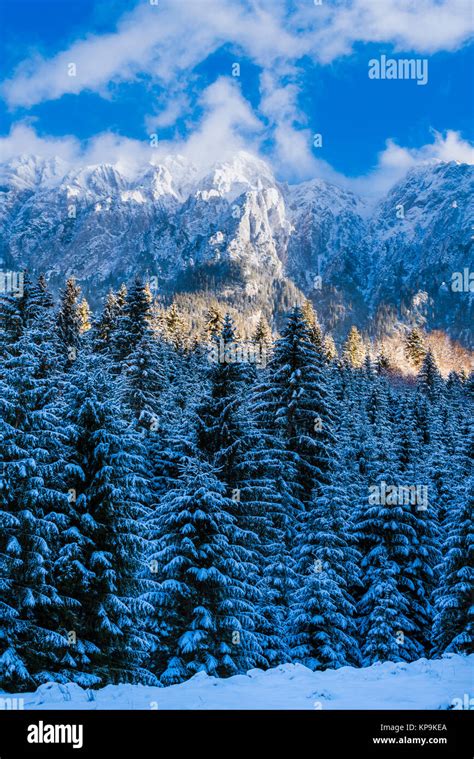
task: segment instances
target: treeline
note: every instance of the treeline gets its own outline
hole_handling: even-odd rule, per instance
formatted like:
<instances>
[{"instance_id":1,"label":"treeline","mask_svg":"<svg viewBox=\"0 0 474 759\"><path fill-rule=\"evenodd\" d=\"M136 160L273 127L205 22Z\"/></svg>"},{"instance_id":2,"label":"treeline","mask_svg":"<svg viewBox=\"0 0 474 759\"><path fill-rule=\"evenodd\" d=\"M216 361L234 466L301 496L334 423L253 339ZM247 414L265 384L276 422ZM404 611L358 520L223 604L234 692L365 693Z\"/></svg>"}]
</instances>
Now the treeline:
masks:
<instances>
[{"instance_id":1,"label":"treeline","mask_svg":"<svg viewBox=\"0 0 474 759\"><path fill-rule=\"evenodd\" d=\"M473 378L453 373L444 381L433 357L413 334L409 347L420 366L415 386L393 381L393 369L382 354L371 361L356 330L352 330L340 358L309 305L293 308L277 341L262 318L252 336L257 362L239 360L239 340L231 318L210 307L202 340L189 341L178 307L161 308L140 278L108 296L102 312L94 320L73 279L68 281L56 307L43 277L34 283L26 275L21 296L0 298L0 688L27 691L46 681L73 681L90 688L118 682L177 683L202 670L221 677L291 661L319 669L472 651L472 624Z\"/></svg>"}]
</instances>

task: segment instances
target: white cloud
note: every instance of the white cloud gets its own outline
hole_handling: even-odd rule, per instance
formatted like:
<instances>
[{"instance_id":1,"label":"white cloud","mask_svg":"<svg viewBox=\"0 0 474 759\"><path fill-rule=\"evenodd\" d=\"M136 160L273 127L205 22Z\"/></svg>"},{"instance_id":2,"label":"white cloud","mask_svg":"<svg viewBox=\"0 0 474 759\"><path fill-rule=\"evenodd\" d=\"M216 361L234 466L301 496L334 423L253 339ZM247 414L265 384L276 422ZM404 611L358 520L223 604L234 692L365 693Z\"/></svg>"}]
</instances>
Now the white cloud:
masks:
<instances>
[{"instance_id":1,"label":"white cloud","mask_svg":"<svg viewBox=\"0 0 474 759\"><path fill-rule=\"evenodd\" d=\"M448 130L444 138L441 133L435 132L435 140L432 146L426 146L427 153L426 160L433 159L444 161L455 161L470 164L474 164L474 145L463 139L458 131ZM421 152L422 160L425 156Z\"/></svg>"},{"instance_id":2,"label":"white cloud","mask_svg":"<svg viewBox=\"0 0 474 759\"><path fill-rule=\"evenodd\" d=\"M320 59L324 62L329 62L339 56L350 52L355 42L377 42L394 44L397 50L414 50L420 53L434 53L441 50L454 50L472 36L474 27L471 0L381 0L339 0L336 11L329 15L327 26L319 36Z\"/></svg>"},{"instance_id":3,"label":"white cloud","mask_svg":"<svg viewBox=\"0 0 474 759\"><path fill-rule=\"evenodd\" d=\"M453 161L474 164L474 146L462 138L459 132L449 130L444 134L434 132L434 141L418 148L408 148L398 145L392 140L387 140L385 149L379 154L377 163L368 174L358 177L346 177L311 153L308 130L296 131L290 124L277 125L274 151L269 157L259 150L263 125L257 120L235 84L226 79L220 79L203 93L205 116L187 140L176 142L160 142L157 149L151 148L149 142L130 139L105 132L82 144L73 136L59 138L38 136L30 123L18 123L12 128L10 134L0 138L0 164L23 153L36 155L46 158L61 158L65 163L64 170L102 163L112 163L124 174L132 176L142 169L146 163L158 163L165 155L182 154L196 166L200 174L205 173L214 163L231 159L239 149L249 151L272 164L277 176L284 177L293 182L318 177L364 196L376 198L386 192L414 166L439 161Z\"/></svg>"},{"instance_id":4,"label":"white cloud","mask_svg":"<svg viewBox=\"0 0 474 759\"><path fill-rule=\"evenodd\" d=\"M145 118L145 126L149 134L154 133L156 129L173 125L190 109L190 101L184 92L176 91L170 95L168 102L160 103L155 107L153 113L148 114Z\"/></svg>"},{"instance_id":5,"label":"white cloud","mask_svg":"<svg viewBox=\"0 0 474 759\"><path fill-rule=\"evenodd\" d=\"M409 169L417 165L441 161L447 162L456 161L461 163L474 164L474 146L462 138L459 132L449 130L444 134L434 131L434 141L418 148L406 148L398 145L392 140L387 140L385 149L379 154L377 165L365 176L345 181L355 191L361 194L377 196L387 191L391 186L405 175Z\"/></svg>"},{"instance_id":6,"label":"white cloud","mask_svg":"<svg viewBox=\"0 0 474 759\"><path fill-rule=\"evenodd\" d=\"M24 62L11 79L3 83L3 94L10 106L29 106L70 93L92 90L105 95L110 82L133 80L138 72L144 72L166 84L175 84L178 76L187 73L225 42L268 71L282 60L294 62L305 54L325 63L350 52L355 41L393 43L400 49L412 49L426 53L456 49L472 35L473 24L470 0L336 0L317 7L309 1L288 5L282 0L161 0L156 7L143 2L133 11L122 16L115 32L99 36L93 35L77 40L67 49L47 60L38 56ZM76 64L77 76L68 76L69 63Z\"/></svg>"},{"instance_id":7,"label":"white cloud","mask_svg":"<svg viewBox=\"0 0 474 759\"><path fill-rule=\"evenodd\" d=\"M295 78L296 72L288 66L280 67L275 71L264 71L260 78L260 92L261 96L259 110L269 125L273 143L271 157L277 173L287 175L290 168L290 177L296 181L301 178L305 178L316 173L317 164L311 152L311 133L306 127L306 119L299 109L297 104L299 89L295 81L288 80L289 76Z\"/></svg>"},{"instance_id":8,"label":"white cloud","mask_svg":"<svg viewBox=\"0 0 474 759\"><path fill-rule=\"evenodd\" d=\"M203 92L202 104L205 108L205 115L197 128L191 131L187 140L177 145L177 150L189 158L198 166L207 167L216 161L228 158L238 150L244 149L258 152L258 135L263 127L253 112L251 106L242 96L236 84L226 78L220 78ZM171 149L174 145L165 143L165 149Z\"/></svg>"},{"instance_id":9,"label":"white cloud","mask_svg":"<svg viewBox=\"0 0 474 759\"><path fill-rule=\"evenodd\" d=\"M229 0L180 0L179 4L171 0L160 0L159 6L141 4L134 11L123 16L114 33L77 40L66 50L47 60L38 56L23 63L13 77L4 83L2 89L4 97L11 106L31 106L45 100L55 99L67 93L76 94L86 89L105 94L107 86L112 82L132 80L138 72L144 72L164 83L174 83L180 72L189 71L224 43L235 44L243 49L260 65L270 65L277 55L297 56L302 48L301 40L286 33L277 12L281 2L277 0L266 10ZM76 76L68 76L69 63L75 63Z\"/></svg>"},{"instance_id":10,"label":"white cloud","mask_svg":"<svg viewBox=\"0 0 474 759\"><path fill-rule=\"evenodd\" d=\"M8 135L0 138L0 162L5 162L21 154L37 155L44 158L60 158L69 163L75 162L80 154L80 142L75 138L70 136L61 138L49 137L45 138L38 136L33 127L27 122L21 122L14 125Z\"/></svg>"},{"instance_id":11,"label":"white cloud","mask_svg":"<svg viewBox=\"0 0 474 759\"><path fill-rule=\"evenodd\" d=\"M318 129L316 123L308 123L298 104L300 80L299 59L305 55L325 63L351 52L355 41L392 43L400 50L414 49L422 53L456 49L472 35L470 0L326 0L318 7L310 0L303 3L286 0L161 0L157 7L143 1L133 11L123 15L114 33L84 37L50 59L34 57L24 62L11 79L3 83L2 92L10 106L27 106L87 90L95 91L108 98L112 82L131 81L141 72L167 87L161 102L151 102L145 125L148 135L170 126L186 116L196 98L192 69L225 43L234 47L236 60L244 67L246 57L261 67L260 100L256 113L242 96L236 81L224 74L198 97L204 114L197 125L187 119L188 137L172 142L161 142L152 160L166 152L180 152L202 167L226 158L241 148L258 153L263 132L267 143L266 151L278 175L296 181L317 176L367 192L382 192L413 164L427 160L472 160L472 148L455 132L435 136L434 143L414 151L389 142L369 176L348 180L319 158L312 136ZM129 171L150 158L150 144L107 133L100 134L81 145L75 138L39 138L29 123L17 123L8 137L0 139L0 159L12 151L61 156L71 163L112 162ZM76 65L77 76L68 76L68 64Z\"/></svg>"},{"instance_id":12,"label":"white cloud","mask_svg":"<svg viewBox=\"0 0 474 759\"><path fill-rule=\"evenodd\" d=\"M99 134L83 144L73 136L69 136L58 138L51 136L39 136L32 125L27 122L20 122L12 126L9 134L0 138L0 163L4 163L22 154L37 156L41 158L58 158L64 161L64 170L102 163L112 163L125 173L133 173L137 167L149 160L152 156L148 142L142 142L105 132Z\"/></svg>"},{"instance_id":13,"label":"white cloud","mask_svg":"<svg viewBox=\"0 0 474 759\"><path fill-rule=\"evenodd\" d=\"M108 132L103 132L82 143L73 136L59 138L38 136L30 122L19 122L12 127L9 135L0 138L0 162L4 162L23 153L31 154L46 158L59 157L72 166L94 165L100 163L112 163L127 174L133 174L139 167L148 162L157 162L163 155L180 153L204 171L217 161L224 161L243 149L259 153L259 136L264 126L256 117L249 104L242 96L236 83L229 78L222 77L203 91L200 102L203 112L202 120L191 130L187 139L171 141L159 140L156 148L152 147L148 138L142 141L128 138Z\"/></svg>"}]
</instances>

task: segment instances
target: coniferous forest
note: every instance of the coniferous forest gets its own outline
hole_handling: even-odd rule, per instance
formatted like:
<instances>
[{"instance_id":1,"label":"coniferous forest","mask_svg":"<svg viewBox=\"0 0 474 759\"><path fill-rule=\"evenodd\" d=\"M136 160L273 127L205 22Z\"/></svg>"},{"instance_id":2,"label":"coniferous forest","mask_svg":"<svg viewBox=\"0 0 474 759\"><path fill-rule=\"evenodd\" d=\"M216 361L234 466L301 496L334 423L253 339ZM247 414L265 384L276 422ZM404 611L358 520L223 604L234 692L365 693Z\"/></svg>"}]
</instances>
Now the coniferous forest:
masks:
<instances>
[{"instance_id":1,"label":"coniferous forest","mask_svg":"<svg viewBox=\"0 0 474 759\"><path fill-rule=\"evenodd\" d=\"M340 350L322 330L310 303L294 306L278 336L262 317L250 341L242 342L231 317L212 306L199 339L189 340L176 304L166 308L154 300L145 281L136 279L107 296L102 312L92 315L75 282L69 279L56 303L43 279L26 276L21 297L3 296L0 305L0 688L23 692L49 681L92 687L125 682L168 685L183 681L200 671L223 677L295 661L317 670L472 652L472 525L474 437L472 423L474 377L461 372L442 377L435 359L414 330L407 338L407 349L416 367L416 379L408 382L383 355L369 356L355 327Z\"/></svg>"}]
</instances>

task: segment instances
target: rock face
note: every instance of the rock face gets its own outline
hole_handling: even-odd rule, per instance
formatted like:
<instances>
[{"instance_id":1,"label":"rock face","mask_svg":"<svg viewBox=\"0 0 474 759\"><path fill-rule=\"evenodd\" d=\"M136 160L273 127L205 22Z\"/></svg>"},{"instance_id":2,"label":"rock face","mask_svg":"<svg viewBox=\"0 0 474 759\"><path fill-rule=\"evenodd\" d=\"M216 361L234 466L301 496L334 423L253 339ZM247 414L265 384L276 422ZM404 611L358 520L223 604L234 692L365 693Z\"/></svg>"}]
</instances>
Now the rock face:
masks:
<instances>
[{"instance_id":1,"label":"rock face","mask_svg":"<svg viewBox=\"0 0 474 759\"><path fill-rule=\"evenodd\" d=\"M3 269L25 268L46 273L53 288L61 286L65 275L74 274L91 300L98 302L106 290L137 273L156 277L161 292L210 290L229 299L245 296L249 300L270 297L284 283L312 298L326 325L338 332L352 322L373 329L416 316L432 327L443 329L469 343L467 326L472 315L472 295L468 276L461 291L452 290L452 273L474 269L472 247L474 230L473 167L452 162L424 165L410 171L374 208L350 192L318 179L289 187L278 182L266 162L241 151L228 163L217 164L204 176L181 156L171 156L145 167L132 179L113 165L89 166L71 171L61 160L24 155L0 166L0 258Z\"/></svg>"},{"instance_id":2,"label":"rock face","mask_svg":"<svg viewBox=\"0 0 474 759\"><path fill-rule=\"evenodd\" d=\"M402 316L406 308L410 311L423 309L431 327L443 329L469 343L469 325L473 324L474 276L469 292L469 283L459 292L453 281L453 274L464 272L464 268L474 272L473 242L474 238L474 167L451 162L415 168L394 187L376 209L369 227L372 262L366 288L366 298L373 312L383 304L393 305Z\"/></svg>"}]
</instances>

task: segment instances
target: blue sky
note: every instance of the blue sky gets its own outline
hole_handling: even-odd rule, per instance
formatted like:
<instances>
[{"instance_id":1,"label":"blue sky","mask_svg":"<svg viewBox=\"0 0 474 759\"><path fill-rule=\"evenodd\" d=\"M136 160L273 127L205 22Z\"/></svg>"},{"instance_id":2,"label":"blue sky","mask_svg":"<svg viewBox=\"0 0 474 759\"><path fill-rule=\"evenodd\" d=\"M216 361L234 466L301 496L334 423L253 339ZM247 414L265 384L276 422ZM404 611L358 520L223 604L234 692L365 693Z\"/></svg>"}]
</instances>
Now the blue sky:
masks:
<instances>
[{"instance_id":1,"label":"blue sky","mask_svg":"<svg viewBox=\"0 0 474 759\"><path fill-rule=\"evenodd\" d=\"M159 152L181 152L203 167L240 149L251 150L271 162L278 177L293 182L319 175L362 188L384 186L416 162L435 159L472 161L474 135L472 14L467 0L320 0L231 0L155 0L78 0L0 0L1 47L0 70L0 160L22 152L57 154L70 163L110 161L129 166L148 159L151 133L158 135ZM373 80L368 78L368 61L382 57L428 59L428 84L419 86L415 80ZM314 133L322 134L322 148L313 146ZM75 76L67 75L70 63L76 66Z\"/></svg>"}]
</instances>

